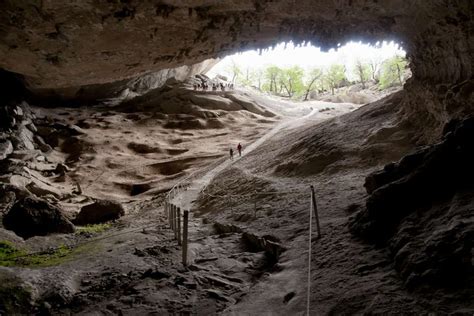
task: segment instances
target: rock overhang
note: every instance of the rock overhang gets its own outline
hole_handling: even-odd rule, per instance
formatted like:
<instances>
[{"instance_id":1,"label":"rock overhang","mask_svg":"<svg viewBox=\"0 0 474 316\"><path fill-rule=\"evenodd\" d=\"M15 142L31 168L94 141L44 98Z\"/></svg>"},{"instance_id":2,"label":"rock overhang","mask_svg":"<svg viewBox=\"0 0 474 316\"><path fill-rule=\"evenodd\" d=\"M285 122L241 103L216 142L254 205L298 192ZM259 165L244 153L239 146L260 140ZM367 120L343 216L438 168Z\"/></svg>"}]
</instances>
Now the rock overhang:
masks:
<instances>
[{"instance_id":1,"label":"rock overhang","mask_svg":"<svg viewBox=\"0 0 474 316\"><path fill-rule=\"evenodd\" d=\"M222 56L245 49L269 47L280 41L310 42L327 49L352 39L359 39L371 42L391 38L399 40L408 51L414 65L415 77L452 80L467 78L472 74L472 43L468 27L473 22L468 18L472 12L472 3L467 0L448 3L444 1L416 2L406 0L370 1L341 0L337 1L267 1L259 0L237 1L132 1L93 1L67 2L56 0L38 2L31 1L4 1L1 5L1 16L0 67L23 75L31 89L63 88L106 83L136 77L145 73L199 62L209 58ZM459 67L454 73L444 69L443 64L448 62ZM439 63L436 73L426 69Z\"/></svg>"}]
</instances>

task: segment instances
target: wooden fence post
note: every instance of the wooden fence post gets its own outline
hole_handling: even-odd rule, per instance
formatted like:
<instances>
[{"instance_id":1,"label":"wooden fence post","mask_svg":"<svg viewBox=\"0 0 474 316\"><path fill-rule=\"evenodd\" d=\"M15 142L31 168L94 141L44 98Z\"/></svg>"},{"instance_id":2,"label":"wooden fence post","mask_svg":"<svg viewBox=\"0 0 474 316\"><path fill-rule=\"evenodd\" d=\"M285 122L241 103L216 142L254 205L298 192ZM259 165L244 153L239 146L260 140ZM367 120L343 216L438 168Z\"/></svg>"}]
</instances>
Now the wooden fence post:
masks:
<instances>
[{"instance_id":1,"label":"wooden fence post","mask_svg":"<svg viewBox=\"0 0 474 316\"><path fill-rule=\"evenodd\" d=\"M312 204L315 216L317 228L318 235L317 236L318 239L321 238L321 232L319 218L318 211L317 207L315 194L313 185L310 186L311 190L311 194Z\"/></svg>"},{"instance_id":2,"label":"wooden fence post","mask_svg":"<svg viewBox=\"0 0 474 316\"><path fill-rule=\"evenodd\" d=\"M173 203L172 208L172 229L174 233L175 230L175 223L176 225L175 219L176 207Z\"/></svg>"},{"instance_id":3,"label":"wooden fence post","mask_svg":"<svg viewBox=\"0 0 474 316\"><path fill-rule=\"evenodd\" d=\"M187 264L187 260L188 242L188 220L189 212L188 210L184 210L183 219L183 234L182 253L182 261L184 266L188 265Z\"/></svg>"},{"instance_id":4,"label":"wooden fence post","mask_svg":"<svg viewBox=\"0 0 474 316\"><path fill-rule=\"evenodd\" d=\"M176 229L178 245L181 245L181 220L180 216L181 214L181 210L178 206L177 211L177 215L176 213L177 219L177 231Z\"/></svg>"},{"instance_id":5,"label":"wooden fence post","mask_svg":"<svg viewBox=\"0 0 474 316\"><path fill-rule=\"evenodd\" d=\"M172 204L169 203L168 206L168 222L170 229L171 227L171 218L172 218L171 216Z\"/></svg>"},{"instance_id":6,"label":"wooden fence post","mask_svg":"<svg viewBox=\"0 0 474 316\"><path fill-rule=\"evenodd\" d=\"M173 232L175 232L174 236L176 239L176 205L173 205Z\"/></svg>"}]
</instances>

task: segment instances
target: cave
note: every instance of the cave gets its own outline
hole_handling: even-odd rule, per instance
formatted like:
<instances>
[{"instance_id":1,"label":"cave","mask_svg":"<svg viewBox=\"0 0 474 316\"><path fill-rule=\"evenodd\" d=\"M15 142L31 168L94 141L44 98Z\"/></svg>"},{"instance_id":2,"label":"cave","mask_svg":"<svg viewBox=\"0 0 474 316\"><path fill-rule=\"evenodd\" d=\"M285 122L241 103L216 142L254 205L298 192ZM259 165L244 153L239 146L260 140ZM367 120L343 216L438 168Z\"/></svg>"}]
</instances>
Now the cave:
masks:
<instances>
[{"instance_id":1,"label":"cave","mask_svg":"<svg viewBox=\"0 0 474 316\"><path fill-rule=\"evenodd\" d=\"M468 0L448 1L309 0L195 1L17 1L9 0L0 2L0 236L0 314L181 314L185 315L376 314L474 314L473 241L474 177L474 69L473 2ZM192 86L210 79L203 75L223 57L245 50L267 50L281 42L312 43L327 51L353 40L369 43L393 39L405 48L412 75L399 92L359 107L341 106L337 117L312 119L306 116L285 122L280 107L236 90L213 93L192 90ZM182 245L177 243L171 203L191 212L187 261L181 264ZM227 142L244 142L243 155L229 160ZM315 207L319 212L321 237L317 238L312 216ZM316 191L311 209L311 184Z\"/></svg>"}]
</instances>

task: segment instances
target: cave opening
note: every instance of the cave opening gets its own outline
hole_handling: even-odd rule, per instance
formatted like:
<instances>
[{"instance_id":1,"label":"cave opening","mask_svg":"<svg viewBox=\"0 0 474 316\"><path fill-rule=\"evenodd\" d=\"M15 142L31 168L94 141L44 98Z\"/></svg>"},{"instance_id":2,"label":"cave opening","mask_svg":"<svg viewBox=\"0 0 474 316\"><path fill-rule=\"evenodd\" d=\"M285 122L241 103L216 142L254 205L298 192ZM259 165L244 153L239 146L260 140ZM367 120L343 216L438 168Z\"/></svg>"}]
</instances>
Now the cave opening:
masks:
<instances>
[{"instance_id":1,"label":"cave opening","mask_svg":"<svg viewBox=\"0 0 474 316\"><path fill-rule=\"evenodd\" d=\"M292 315L425 313L473 314L473 219L474 136L473 1L359 1L355 0L301 1L97 1L73 2L1 1L0 24L0 110L0 314L105 314ZM347 60L329 64L276 64L264 49L279 41L304 49L310 41L335 54L347 50ZM182 263L182 248L168 206L190 210L188 263ZM368 51L359 52L350 39L401 49L395 56L408 58L381 61L379 75ZM239 65L239 56L225 58L219 71L218 58L252 48L262 48L262 63ZM322 238L311 235L311 215L318 204ZM288 60L304 60L294 48ZM393 44L382 39L398 39ZM384 64L391 74L383 73Z\"/></svg>"},{"instance_id":2,"label":"cave opening","mask_svg":"<svg viewBox=\"0 0 474 316\"><path fill-rule=\"evenodd\" d=\"M243 51L225 57L207 72L207 75L215 80L221 80L235 84L241 88L248 88L266 95L275 96L297 101L319 100L363 104L375 101L401 89L406 81L411 75L410 66L404 49L397 43L393 41L378 41L372 45L359 42L350 41L343 45L339 44L334 48L324 51L308 42L297 44L290 41L277 44L268 49Z\"/></svg>"}]
</instances>

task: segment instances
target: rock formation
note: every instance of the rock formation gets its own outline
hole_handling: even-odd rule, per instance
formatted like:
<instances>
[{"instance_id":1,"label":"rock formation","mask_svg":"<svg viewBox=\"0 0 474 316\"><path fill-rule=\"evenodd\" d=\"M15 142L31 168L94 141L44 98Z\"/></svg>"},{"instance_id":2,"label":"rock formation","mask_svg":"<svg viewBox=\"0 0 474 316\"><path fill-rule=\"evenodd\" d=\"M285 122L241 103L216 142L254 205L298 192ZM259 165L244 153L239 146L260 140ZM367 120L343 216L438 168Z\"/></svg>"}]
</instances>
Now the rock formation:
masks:
<instances>
[{"instance_id":1,"label":"rock formation","mask_svg":"<svg viewBox=\"0 0 474 316\"><path fill-rule=\"evenodd\" d=\"M98 200L91 204L83 206L74 221L75 224L80 225L94 224L101 223L117 219L125 214L124 208L120 203L112 201L102 200Z\"/></svg>"},{"instance_id":2,"label":"rock formation","mask_svg":"<svg viewBox=\"0 0 474 316\"><path fill-rule=\"evenodd\" d=\"M360 212L353 218L350 227L355 234L382 246L388 244L394 258L395 264L409 286L418 285L422 282L458 286L470 281L465 277L470 274L472 242L474 238L474 226L472 220L472 180L474 176L474 144L472 140L474 136L474 117L460 122L452 122L445 130L446 134L441 142L406 156L397 163L387 164L383 170L373 173L366 178L365 187L370 195L366 203L366 209Z\"/></svg>"},{"instance_id":3,"label":"rock formation","mask_svg":"<svg viewBox=\"0 0 474 316\"><path fill-rule=\"evenodd\" d=\"M443 1L415 2L407 0L383 1L298 1L297 5L292 1L204 1L161 1L156 3L128 1L99 3L92 1L79 4L51 1L38 3L34 1L5 1L0 4L2 37L0 44L0 67L19 76L33 93L39 95L80 96L82 87L89 92L91 85L121 82L153 72L185 65L192 65L207 59L222 56L245 49L258 48L265 49L278 42L292 40L298 43L311 42L324 48L333 47L348 40L359 39L373 42L390 38L399 40L408 51L414 78L406 85L407 95L403 104L406 116L420 125L420 130L425 131L424 140L434 140L441 134L440 126L453 116L462 116L472 110L473 40L471 32L473 25L473 2L468 0L449 2Z\"/></svg>"},{"instance_id":4,"label":"rock formation","mask_svg":"<svg viewBox=\"0 0 474 316\"><path fill-rule=\"evenodd\" d=\"M383 162L397 160L415 144L426 146L368 176L365 185L368 195L365 208L351 200L350 213L360 210L349 222L350 231L368 243L357 242L346 230L347 213L327 223L336 237L350 241L344 253L339 239L317 249L319 255L320 269L335 269L351 279L331 275L323 291L336 289L347 281L365 281L354 274L354 264L347 260L348 254L357 262L359 252L375 252L371 243L390 250L391 258L373 262L382 256L379 252L355 269L361 272L383 267L383 273L373 272L383 279L393 263L407 286L413 288L430 287L432 296L438 287L453 287L446 300L456 297L457 288L472 286L473 135L474 73L473 1L352 0L290 1L243 0L77 1L0 1L0 204L4 226L24 238L58 232L74 232L74 227L57 203L88 204L92 199L83 194L80 184L73 190L74 177L88 179L94 190L101 191L100 169L93 165L81 169L99 150L108 152L103 165L112 170L127 164L137 164L137 158L161 158L142 166L141 174L135 170L121 169L107 182L133 196L149 191L155 195L167 191L165 186L151 190L159 181L173 181L184 175L196 157L165 160L157 154L181 155L191 149L174 146L183 142L183 135L204 143L206 130L222 129L233 121L263 126L275 115L242 95L230 93L191 93L190 87L171 89L165 84L201 73L225 55L248 49L266 49L280 42L312 43L327 50L352 39L372 42L394 38L407 50L413 76L398 93L335 121L308 127L303 134L288 132L293 145L280 144L268 164L276 178L332 176L347 171L359 169L360 180ZM381 297L366 281L362 294L352 294L354 287L347 291L322 293L321 297L341 295L332 313L378 313L377 305L402 306L408 302L415 312L422 308L415 299L397 301L397 297ZM67 123L44 117L38 118L30 111L27 101L53 107L57 101L68 106L121 101L131 98L111 111L95 108L82 112L65 111L60 115ZM79 224L96 223L120 217L125 213L121 205L98 202L84 207L75 222ZM254 234L244 237L246 247L268 252L275 258L292 252L291 248L283 252L277 240ZM103 134L111 126L124 125L119 138L89 140L83 130L91 128ZM160 126L147 132L160 138L150 145L124 129L140 125ZM293 205L279 214L290 214L294 220L291 240L302 237L301 222ZM253 191L260 184L247 181L251 173L244 173L238 186L242 193ZM281 301L292 304L302 295L292 290L282 295ZM114 160L109 151L126 149L127 160ZM228 300L218 291L206 288L207 296L222 301ZM351 192L344 198L356 197L357 203L366 198L365 193ZM386 288L384 293L410 295L403 289ZM199 168L217 156L201 154ZM134 285L125 294L128 303L132 293L144 291ZM340 212L341 205L334 206L338 195L324 202ZM283 227L279 217L264 229ZM121 270L120 278L135 280L134 274ZM69 182L59 191L51 182L63 184ZM229 112L246 112L236 119ZM214 285L216 278L198 284ZM107 290L107 285L101 284L96 292ZM47 161L53 155L60 155L57 161ZM78 280L66 279L73 285ZM167 312L178 311L168 306ZM89 305L87 299L78 304ZM132 112L140 106L141 113ZM0 226L0 234L7 236Z\"/></svg>"},{"instance_id":5,"label":"rock formation","mask_svg":"<svg viewBox=\"0 0 474 316\"><path fill-rule=\"evenodd\" d=\"M9 212L4 216L3 221L5 228L12 230L18 235L24 238L29 238L35 236L43 236L52 233L70 233L75 231L74 225L64 216L60 208L40 199L31 197L27 197L14 204Z\"/></svg>"}]
</instances>

